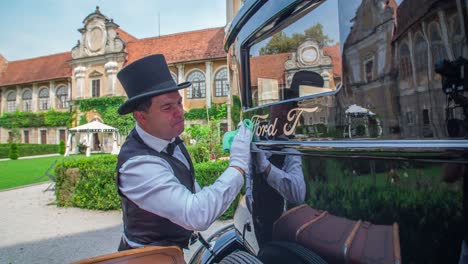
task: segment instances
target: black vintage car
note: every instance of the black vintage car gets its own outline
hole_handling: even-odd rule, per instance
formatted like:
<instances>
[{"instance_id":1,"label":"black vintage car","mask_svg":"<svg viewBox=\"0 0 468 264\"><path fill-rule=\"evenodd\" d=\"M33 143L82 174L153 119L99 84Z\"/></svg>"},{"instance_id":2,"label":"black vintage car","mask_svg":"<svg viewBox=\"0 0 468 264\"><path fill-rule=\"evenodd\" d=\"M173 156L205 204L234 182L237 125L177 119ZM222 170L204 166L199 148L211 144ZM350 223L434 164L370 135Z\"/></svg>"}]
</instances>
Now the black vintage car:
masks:
<instances>
[{"instance_id":1,"label":"black vintage car","mask_svg":"<svg viewBox=\"0 0 468 264\"><path fill-rule=\"evenodd\" d=\"M223 229L208 239L207 246L198 250L190 263L458 263L463 241L468 242L466 179L468 172L468 95L467 2L462 0L259 0L246 2L229 26L225 42L233 90L239 91L243 119L250 119L254 125L253 163L245 194L236 213L234 226Z\"/></svg>"}]
</instances>

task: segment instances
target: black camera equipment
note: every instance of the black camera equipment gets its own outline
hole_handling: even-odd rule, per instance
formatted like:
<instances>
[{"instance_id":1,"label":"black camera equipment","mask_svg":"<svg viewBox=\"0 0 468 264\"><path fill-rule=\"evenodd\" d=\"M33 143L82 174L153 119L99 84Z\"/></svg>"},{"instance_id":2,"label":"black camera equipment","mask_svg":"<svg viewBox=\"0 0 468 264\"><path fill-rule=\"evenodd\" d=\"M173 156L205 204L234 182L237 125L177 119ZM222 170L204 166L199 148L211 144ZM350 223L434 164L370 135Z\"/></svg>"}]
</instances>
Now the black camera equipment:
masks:
<instances>
[{"instance_id":1,"label":"black camera equipment","mask_svg":"<svg viewBox=\"0 0 468 264\"><path fill-rule=\"evenodd\" d=\"M441 75L442 79L442 89L447 98L446 119L447 131L450 137L463 137L467 136L468 130L468 98L462 94L463 92L468 91L468 78L464 77L468 75L468 60L464 58L460 57L457 59L452 61L444 60L438 62L435 66L435 72ZM456 108L461 108L464 116L464 119L456 118L454 113Z\"/></svg>"},{"instance_id":2,"label":"black camera equipment","mask_svg":"<svg viewBox=\"0 0 468 264\"><path fill-rule=\"evenodd\" d=\"M442 77L442 86L443 92L447 94L465 91L468 91L468 78L464 78L468 73L468 60L461 57L457 59L452 61L442 60L436 63L435 68L435 72L440 74Z\"/></svg>"}]
</instances>

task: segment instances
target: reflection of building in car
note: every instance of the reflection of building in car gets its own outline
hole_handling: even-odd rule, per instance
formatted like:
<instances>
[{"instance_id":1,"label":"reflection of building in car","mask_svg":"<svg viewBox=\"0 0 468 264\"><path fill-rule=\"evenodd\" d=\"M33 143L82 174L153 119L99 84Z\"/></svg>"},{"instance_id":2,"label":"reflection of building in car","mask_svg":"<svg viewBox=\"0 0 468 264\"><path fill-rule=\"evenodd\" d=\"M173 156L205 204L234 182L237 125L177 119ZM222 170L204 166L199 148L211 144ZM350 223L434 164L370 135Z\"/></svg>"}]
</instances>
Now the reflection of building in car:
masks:
<instances>
[{"instance_id":1,"label":"reflection of building in car","mask_svg":"<svg viewBox=\"0 0 468 264\"><path fill-rule=\"evenodd\" d=\"M305 82L303 87L299 88L299 97L330 91L336 89L337 83L341 82L341 63L339 55L339 45L326 46L320 47L316 41L311 40L307 40L302 43L292 52L260 54L251 54L250 63L250 80L252 87L253 104L258 105L262 105L286 99L279 91L292 86L293 77L298 73L310 71L318 74L323 80L323 85L316 87L312 87ZM254 50L259 50L269 42L267 40L255 45Z\"/></svg>"},{"instance_id":2,"label":"reflection of building in car","mask_svg":"<svg viewBox=\"0 0 468 264\"><path fill-rule=\"evenodd\" d=\"M382 123L382 132L384 137L393 138L398 136L413 137L443 137L448 135L444 125L448 113L456 119L463 119L461 109L455 109L451 112L446 111L447 106L446 97L441 88L441 76L435 73L435 64L442 59L452 60L461 55L464 48L462 37L461 22L458 14L456 1L438 1L434 0L422 3L417 0L405 0L398 7L394 0L381 5L363 4L358 8L355 16L352 20L353 24L343 47L343 72L346 77L344 81L347 95L353 95L358 104L372 111L388 122ZM339 107L344 112L350 104L344 97L340 97Z\"/></svg>"},{"instance_id":3,"label":"reflection of building in car","mask_svg":"<svg viewBox=\"0 0 468 264\"><path fill-rule=\"evenodd\" d=\"M343 81L347 96L352 95L353 102L372 111L377 114L384 115L387 122L383 124L385 133L388 134L389 130L398 127L397 109L393 103L395 83L391 77L393 73L392 62L392 48L391 44L393 31L395 26L395 17L397 4L392 0L383 5L379 4L372 4L368 1L363 1L357 10L354 17L349 17L352 24L349 34L346 39L343 46L343 75L347 77ZM344 118L343 125L347 125L349 114L344 113L351 104L348 97L339 97L340 101L338 105Z\"/></svg>"}]
</instances>

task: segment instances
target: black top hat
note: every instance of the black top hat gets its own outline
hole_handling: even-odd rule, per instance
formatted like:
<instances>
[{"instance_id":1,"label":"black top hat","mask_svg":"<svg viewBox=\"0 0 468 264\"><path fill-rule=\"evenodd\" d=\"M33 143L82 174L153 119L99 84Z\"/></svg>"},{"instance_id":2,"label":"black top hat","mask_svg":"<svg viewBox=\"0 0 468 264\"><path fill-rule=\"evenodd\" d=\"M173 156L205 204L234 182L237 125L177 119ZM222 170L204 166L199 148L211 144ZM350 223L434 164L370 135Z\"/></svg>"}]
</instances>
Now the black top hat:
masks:
<instances>
[{"instance_id":1,"label":"black top hat","mask_svg":"<svg viewBox=\"0 0 468 264\"><path fill-rule=\"evenodd\" d=\"M144 99L185 88L192 84L189 82L184 82L177 85L172 78L165 59L162 54L154 54L135 61L122 69L117 75L117 77L125 90L129 100L125 101L119 108L117 112L121 115L127 114L133 111Z\"/></svg>"}]
</instances>

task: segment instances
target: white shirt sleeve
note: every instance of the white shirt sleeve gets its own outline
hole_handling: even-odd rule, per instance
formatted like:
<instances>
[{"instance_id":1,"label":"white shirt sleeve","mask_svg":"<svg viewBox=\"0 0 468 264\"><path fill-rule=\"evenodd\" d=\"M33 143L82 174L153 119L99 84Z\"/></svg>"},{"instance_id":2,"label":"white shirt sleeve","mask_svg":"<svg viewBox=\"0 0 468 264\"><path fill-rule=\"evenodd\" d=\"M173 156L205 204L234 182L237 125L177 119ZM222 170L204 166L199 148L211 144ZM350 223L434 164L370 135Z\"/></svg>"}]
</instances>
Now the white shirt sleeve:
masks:
<instances>
[{"instance_id":1,"label":"white shirt sleeve","mask_svg":"<svg viewBox=\"0 0 468 264\"><path fill-rule=\"evenodd\" d=\"M278 191L284 198L290 202L295 203L303 203L305 199L306 190L304 176L303 176L301 156L297 155L286 155L282 169L276 168L278 167L272 165L269 173L267 177L267 181L269 185ZM285 149L283 151L293 154L295 150Z\"/></svg>"},{"instance_id":2,"label":"white shirt sleeve","mask_svg":"<svg viewBox=\"0 0 468 264\"><path fill-rule=\"evenodd\" d=\"M240 191L243 184L243 178L238 170L233 168L229 168L211 185L201 189L197 182L195 185L196 193L193 193L180 183L169 164L164 159L154 156L136 156L124 163L120 169L120 189L123 194L142 209L168 219L172 222L181 226L189 230L197 230L202 231L207 229L221 214L225 212Z\"/></svg>"}]
</instances>

